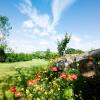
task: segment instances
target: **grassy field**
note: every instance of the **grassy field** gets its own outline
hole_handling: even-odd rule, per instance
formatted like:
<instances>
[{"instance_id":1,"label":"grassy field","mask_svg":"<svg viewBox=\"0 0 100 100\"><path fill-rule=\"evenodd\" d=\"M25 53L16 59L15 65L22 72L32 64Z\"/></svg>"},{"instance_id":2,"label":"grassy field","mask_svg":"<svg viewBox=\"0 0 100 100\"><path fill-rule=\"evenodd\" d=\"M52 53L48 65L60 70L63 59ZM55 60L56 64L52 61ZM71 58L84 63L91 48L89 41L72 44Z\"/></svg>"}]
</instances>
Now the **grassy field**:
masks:
<instances>
[{"instance_id":1,"label":"grassy field","mask_svg":"<svg viewBox=\"0 0 100 100\"><path fill-rule=\"evenodd\" d=\"M26 68L31 67L46 67L48 64L48 62L42 59L34 59L30 61L17 62L11 63L0 63L0 78L1 78L7 75L12 75L16 72L15 69L16 68L21 68L28 67Z\"/></svg>"}]
</instances>

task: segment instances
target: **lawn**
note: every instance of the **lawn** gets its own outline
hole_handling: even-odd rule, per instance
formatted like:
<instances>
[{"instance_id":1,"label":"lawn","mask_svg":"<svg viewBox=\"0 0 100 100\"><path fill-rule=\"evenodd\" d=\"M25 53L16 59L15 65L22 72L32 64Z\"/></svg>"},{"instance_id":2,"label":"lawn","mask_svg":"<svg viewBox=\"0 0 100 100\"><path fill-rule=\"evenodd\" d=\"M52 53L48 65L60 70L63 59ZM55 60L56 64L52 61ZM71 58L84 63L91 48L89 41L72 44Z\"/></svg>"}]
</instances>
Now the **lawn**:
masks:
<instances>
[{"instance_id":1,"label":"lawn","mask_svg":"<svg viewBox=\"0 0 100 100\"><path fill-rule=\"evenodd\" d=\"M2 78L3 76L10 75L14 75L12 74L16 73L15 68L21 68L28 67L26 68L31 67L46 67L48 64L48 62L42 59L34 59L30 61L17 62L11 63L0 63L0 78Z\"/></svg>"}]
</instances>

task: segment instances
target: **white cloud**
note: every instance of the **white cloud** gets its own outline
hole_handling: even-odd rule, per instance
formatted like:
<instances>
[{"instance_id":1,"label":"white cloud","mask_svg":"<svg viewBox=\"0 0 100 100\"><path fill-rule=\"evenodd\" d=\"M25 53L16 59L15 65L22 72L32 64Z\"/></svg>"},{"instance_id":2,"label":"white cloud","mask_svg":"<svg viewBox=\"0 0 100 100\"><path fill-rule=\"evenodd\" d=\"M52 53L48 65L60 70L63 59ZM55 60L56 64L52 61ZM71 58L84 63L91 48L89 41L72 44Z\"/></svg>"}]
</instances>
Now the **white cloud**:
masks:
<instances>
[{"instance_id":1,"label":"white cloud","mask_svg":"<svg viewBox=\"0 0 100 100\"><path fill-rule=\"evenodd\" d=\"M85 51L87 51L87 50L96 49L100 47L99 45L100 44L100 40L95 40L95 38L91 39L90 38L87 39L86 37L84 37L85 35L83 35L83 37L77 36L77 35L74 35L72 36L71 40L68 46L73 48L80 49ZM84 38L83 37L84 37Z\"/></svg>"},{"instance_id":2,"label":"white cloud","mask_svg":"<svg viewBox=\"0 0 100 100\"><path fill-rule=\"evenodd\" d=\"M38 12L40 12L36 8L32 6L32 2L30 0L26 0L24 1L25 2L20 4L19 9L24 15L28 16L30 18L31 22L32 22L31 25L34 25L34 27L36 27L36 28L41 28L41 30L43 30L43 31L46 30L46 31L49 31L50 30L50 18L48 14L40 14ZM26 24L27 27L27 24ZM30 24L28 23L28 24ZM32 23L34 23L32 24Z\"/></svg>"},{"instance_id":3,"label":"white cloud","mask_svg":"<svg viewBox=\"0 0 100 100\"><path fill-rule=\"evenodd\" d=\"M81 41L81 38L75 35L74 34L71 38L72 41L78 43Z\"/></svg>"},{"instance_id":4,"label":"white cloud","mask_svg":"<svg viewBox=\"0 0 100 100\"><path fill-rule=\"evenodd\" d=\"M79 49L83 49L79 47L81 47L81 43L82 41L81 37L80 37L76 35L72 35L70 42L68 45L69 46L73 48Z\"/></svg>"},{"instance_id":5,"label":"white cloud","mask_svg":"<svg viewBox=\"0 0 100 100\"><path fill-rule=\"evenodd\" d=\"M23 35L26 35L27 33L27 39L23 38L21 39L17 39L13 41L10 42L10 47L12 47L15 51L20 52L30 52L38 50L47 50L45 49L49 48L54 51L57 49L57 39L60 40L64 37L64 34L56 34L57 32L55 28L59 22L59 21L61 17L62 12L67 8L73 3L74 3L75 0L52 0L51 9L52 15L50 15L47 13L43 14L39 13L41 11L39 11L40 9L35 8L32 4L31 0L22 0L25 2L21 2L19 6L18 7L18 8L22 14L28 17L28 19L23 22L22 21L21 29L20 27L17 34L20 36L20 35L18 34L23 33Z\"/></svg>"},{"instance_id":6,"label":"white cloud","mask_svg":"<svg viewBox=\"0 0 100 100\"><path fill-rule=\"evenodd\" d=\"M31 0L24 0L24 2L19 4L21 5L18 7L21 13L29 17L29 20L23 22L23 26L25 27L26 25L26 28L32 28L33 26L37 28L39 31L41 28L41 32L40 35L47 35L54 32L55 31L55 27L59 21L62 13L66 7L68 7L76 0L52 0L52 13L53 19L51 19L51 18L47 13L43 14L39 14L39 10L36 8L32 6L32 4ZM34 33L34 30L33 31ZM47 34L44 34L45 33Z\"/></svg>"},{"instance_id":7,"label":"white cloud","mask_svg":"<svg viewBox=\"0 0 100 100\"><path fill-rule=\"evenodd\" d=\"M20 52L25 52L26 53L26 52L33 52L34 49L34 46L33 47L31 41L27 41L27 40L20 40L20 39L17 40L16 38L15 39L10 39L10 41L8 43L10 48L11 47L15 52L20 53ZM18 41L19 40L19 41Z\"/></svg>"},{"instance_id":8,"label":"white cloud","mask_svg":"<svg viewBox=\"0 0 100 100\"><path fill-rule=\"evenodd\" d=\"M48 45L49 44L48 41L44 40L40 41L40 44L43 45Z\"/></svg>"},{"instance_id":9,"label":"white cloud","mask_svg":"<svg viewBox=\"0 0 100 100\"><path fill-rule=\"evenodd\" d=\"M49 35L48 32L47 32L35 27L35 28L32 29L32 33L35 35L40 36L45 36Z\"/></svg>"},{"instance_id":10,"label":"white cloud","mask_svg":"<svg viewBox=\"0 0 100 100\"><path fill-rule=\"evenodd\" d=\"M52 7L53 21L53 26L55 26L58 22L60 18L62 13L67 6L68 9L69 6L75 2L75 0L53 0Z\"/></svg>"},{"instance_id":11,"label":"white cloud","mask_svg":"<svg viewBox=\"0 0 100 100\"><path fill-rule=\"evenodd\" d=\"M27 20L23 22L22 27L25 28L33 28L34 25L33 24L32 20Z\"/></svg>"}]
</instances>

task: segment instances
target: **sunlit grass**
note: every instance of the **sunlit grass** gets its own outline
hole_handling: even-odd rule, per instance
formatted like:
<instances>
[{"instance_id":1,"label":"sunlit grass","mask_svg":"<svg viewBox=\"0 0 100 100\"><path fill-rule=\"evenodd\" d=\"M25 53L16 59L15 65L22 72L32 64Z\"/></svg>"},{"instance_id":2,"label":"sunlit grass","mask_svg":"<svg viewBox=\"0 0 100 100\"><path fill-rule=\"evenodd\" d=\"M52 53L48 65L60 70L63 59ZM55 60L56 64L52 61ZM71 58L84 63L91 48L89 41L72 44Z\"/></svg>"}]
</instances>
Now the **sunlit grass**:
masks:
<instances>
[{"instance_id":1,"label":"sunlit grass","mask_svg":"<svg viewBox=\"0 0 100 100\"><path fill-rule=\"evenodd\" d=\"M46 67L48 64L48 62L42 59L34 59L30 61L17 62L11 63L0 63L0 78L1 78L7 75L14 75L12 74L16 73L15 68L21 68L28 67L26 68L33 67Z\"/></svg>"}]
</instances>

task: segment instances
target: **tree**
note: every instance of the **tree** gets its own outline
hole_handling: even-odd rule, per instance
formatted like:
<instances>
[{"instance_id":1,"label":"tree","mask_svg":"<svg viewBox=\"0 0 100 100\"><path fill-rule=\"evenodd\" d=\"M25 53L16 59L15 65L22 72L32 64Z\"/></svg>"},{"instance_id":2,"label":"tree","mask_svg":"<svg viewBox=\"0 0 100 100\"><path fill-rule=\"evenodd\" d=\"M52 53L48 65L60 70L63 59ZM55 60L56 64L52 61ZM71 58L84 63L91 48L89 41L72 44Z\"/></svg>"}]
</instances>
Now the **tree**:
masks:
<instances>
[{"instance_id":1,"label":"tree","mask_svg":"<svg viewBox=\"0 0 100 100\"><path fill-rule=\"evenodd\" d=\"M4 62L6 57L6 55L3 48L0 48L0 62Z\"/></svg>"},{"instance_id":2,"label":"tree","mask_svg":"<svg viewBox=\"0 0 100 100\"><path fill-rule=\"evenodd\" d=\"M4 50L7 46L7 44L6 40L9 35L9 31L11 28L9 21L9 19L5 16L0 16L0 48L4 48Z\"/></svg>"},{"instance_id":3,"label":"tree","mask_svg":"<svg viewBox=\"0 0 100 100\"><path fill-rule=\"evenodd\" d=\"M84 53L84 51L77 49L71 48L67 48L67 50L65 50L65 53L68 54L79 54Z\"/></svg>"},{"instance_id":4,"label":"tree","mask_svg":"<svg viewBox=\"0 0 100 100\"><path fill-rule=\"evenodd\" d=\"M10 25L9 20L6 16L0 16L0 62L4 62L5 58L5 50L7 46L7 41L6 40L9 34L9 30L11 29Z\"/></svg>"},{"instance_id":5,"label":"tree","mask_svg":"<svg viewBox=\"0 0 100 100\"><path fill-rule=\"evenodd\" d=\"M51 53L50 49L47 49L45 53L45 57L47 60L51 59Z\"/></svg>"},{"instance_id":6,"label":"tree","mask_svg":"<svg viewBox=\"0 0 100 100\"><path fill-rule=\"evenodd\" d=\"M59 55L62 56L63 56L64 53L68 43L69 43L71 36L69 36L66 32L64 39L63 38L60 42L58 39L58 47L57 47Z\"/></svg>"}]
</instances>

